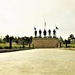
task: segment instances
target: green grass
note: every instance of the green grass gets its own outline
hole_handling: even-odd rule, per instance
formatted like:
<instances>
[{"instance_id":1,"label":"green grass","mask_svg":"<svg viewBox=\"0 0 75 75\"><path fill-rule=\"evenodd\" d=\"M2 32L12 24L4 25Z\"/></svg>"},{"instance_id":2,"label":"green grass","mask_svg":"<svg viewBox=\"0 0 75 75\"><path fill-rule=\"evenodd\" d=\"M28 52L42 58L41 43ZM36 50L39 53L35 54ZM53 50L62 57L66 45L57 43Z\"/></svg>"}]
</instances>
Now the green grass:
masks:
<instances>
[{"instance_id":1,"label":"green grass","mask_svg":"<svg viewBox=\"0 0 75 75\"><path fill-rule=\"evenodd\" d=\"M6 44L2 43L4 44L0 43L0 49L9 49L9 43L4 43ZM17 48L23 48L23 45L16 44L12 44L12 49ZM29 45L25 45L25 48L29 48ZM32 46L31 47L32 49Z\"/></svg>"},{"instance_id":2,"label":"green grass","mask_svg":"<svg viewBox=\"0 0 75 75\"><path fill-rule=\"evenodd\" d=\"M75 48L75 44L68 44L68 47Z\"/></svg>"},{"instance_id":3,"label":"green grass","mask_svg":"<svg viewBox=\"0 0 75 75\"><path fill-rule=\"evenodd\" d=\"M0 43L0 49L9 49L9 43L4 43L6 44L2 43L4 44ZM15 48L23 48L23 45L16 44L12 44L12 48L14 49ZM67 45L69 48L75 48L75 44L69 44ZM62 44L62 47L65 48L66 46L65 44ZM29 48L29 45L25 45L25 48ZM60 49L60 44L58 46ZM32 49L32 46L31 47Z\"/></svg>"},{"instance_id":4,"label":"green grass","mask_svg":"<svg viewBox=\"0 0 75 75\"><path fill-rule=\"evenodd\" d=\"M71 48L75 48L75 44L67 44L68 47ZM62 47L65 48L66 47L66 44L62 44Z\"/></svg>"},{"instance_id":5,"label":"green grass","mask_svg":"<svg viewBox=\"0 0 75 75\"><path fill-rule=\"evenodd\" d=\"M0 44L0 49L5 49L3 48L9 47L9 44Z\"/></svg>"},{"instance_id":6,"label":"green grass","mask_svg":"<svg viewBox=\"0 0 75 75\"><path fill-rule=\"evenodd\" d=\"M9 43L5 43L7 44L0 44L0 49L9 49ZM21 48L22 46L23 45L13 44L12 43L12 48Z\"/></svg>"}]
</instances>

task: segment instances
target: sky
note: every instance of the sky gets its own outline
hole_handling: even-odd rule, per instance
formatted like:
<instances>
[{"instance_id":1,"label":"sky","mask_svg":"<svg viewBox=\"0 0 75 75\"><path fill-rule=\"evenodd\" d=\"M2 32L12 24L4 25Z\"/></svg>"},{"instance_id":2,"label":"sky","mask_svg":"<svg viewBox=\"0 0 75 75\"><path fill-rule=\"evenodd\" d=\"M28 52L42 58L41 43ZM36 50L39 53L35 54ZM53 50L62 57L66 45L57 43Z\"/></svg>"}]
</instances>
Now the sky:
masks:
<instances>
[{"instance_id":1,"label":"sky","mask_svg":"<svg viewBox=\"0 0 75 75\"><path fill-rule=\"evenodd\" d=\"M70 34L75 34L75 0L0 0L0 34L1 36L5 36L5 35L9 34L9 36L21 36L19 37L28 36L34 36L34 27L38 28L37 29L38 32L40 28L43 32L44 28L44 22L46 22L46 29L48 32L48 29L51 29L52 33L50 34L53 35L53 28L54 30L56 25L59 29L58 31L57 29L57 37L58 37L62 36L65 40Z\"/></svg>"}]
</instances>

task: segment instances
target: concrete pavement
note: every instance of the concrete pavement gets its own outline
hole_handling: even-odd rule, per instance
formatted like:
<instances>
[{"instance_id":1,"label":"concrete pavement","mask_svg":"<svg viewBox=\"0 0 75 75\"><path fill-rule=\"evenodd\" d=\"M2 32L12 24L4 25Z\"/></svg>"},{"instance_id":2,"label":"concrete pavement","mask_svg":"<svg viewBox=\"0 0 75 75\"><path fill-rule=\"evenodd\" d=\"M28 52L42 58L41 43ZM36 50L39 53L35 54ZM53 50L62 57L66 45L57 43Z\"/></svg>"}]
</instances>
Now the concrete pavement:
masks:
<instances>
[{"instance_id":1,"label":"concrete pavement","mask_svg":"<svg viewBox=\"0 0 75 75\"><path fill-rule=\"evenodd\" d=\"M59 49L31 49L33 50L20 51L16 52L2 53L0 55L0 75L75 75L75 51Z\"/></svg>"}]
</instances>

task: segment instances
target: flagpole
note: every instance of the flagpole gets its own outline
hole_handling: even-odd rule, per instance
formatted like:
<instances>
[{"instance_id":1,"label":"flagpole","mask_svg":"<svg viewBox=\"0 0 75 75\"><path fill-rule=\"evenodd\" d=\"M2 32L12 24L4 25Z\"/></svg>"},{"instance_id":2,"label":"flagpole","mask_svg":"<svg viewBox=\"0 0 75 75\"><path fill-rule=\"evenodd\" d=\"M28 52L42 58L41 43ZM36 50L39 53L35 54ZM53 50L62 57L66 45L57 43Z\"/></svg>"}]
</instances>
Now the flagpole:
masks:
<instances>
[{"instance_id":1,"label":"flagpole","mask_svg":"<svg viewBox=\"0 0 75 75\"><path fill-rule=\"evenodd\" d=\"M44 28L46 31L46 22L44 20Z\"/></svg>"},{"instance_id":2,"label":"flagpole","mask_svg":"<svg viewBox=\"0 0 75 75\"><path fill-rule=\"evenodd\" d=\"M59 29L55 24L55 29L57 33L58 28Z\"/></svg>"}]
</instances>

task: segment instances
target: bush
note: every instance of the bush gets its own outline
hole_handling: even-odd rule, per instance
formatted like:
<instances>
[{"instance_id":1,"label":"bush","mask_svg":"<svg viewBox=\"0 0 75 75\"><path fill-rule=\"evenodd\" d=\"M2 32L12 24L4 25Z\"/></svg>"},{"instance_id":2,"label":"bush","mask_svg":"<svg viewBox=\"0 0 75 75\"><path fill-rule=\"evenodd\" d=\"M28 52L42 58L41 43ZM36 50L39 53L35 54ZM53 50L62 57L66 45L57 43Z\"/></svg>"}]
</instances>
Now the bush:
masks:
<instances>
[{"instance_id":1,"label":"bush","mask_svg":"<svg viewBox=\"0 0 75 75\"><path fill-rule=\"evenodd\" d=\"M5 46L4 49L9 49L9 46Z\"/></svg>"},{"instance_id":2,"label":"bush","mask_svg":"<svg viewBox=\"0 0 75 75\"><path fill-rule=\"evenodd\" d=\"M2 46L0 46L0 49L4 49L4 47Z\"/></svg>"}]
</instances>

